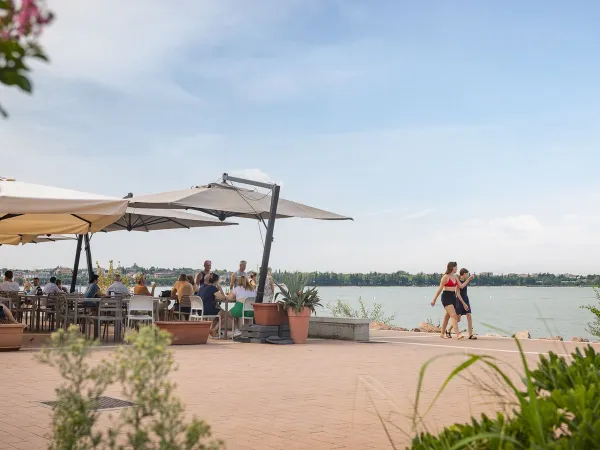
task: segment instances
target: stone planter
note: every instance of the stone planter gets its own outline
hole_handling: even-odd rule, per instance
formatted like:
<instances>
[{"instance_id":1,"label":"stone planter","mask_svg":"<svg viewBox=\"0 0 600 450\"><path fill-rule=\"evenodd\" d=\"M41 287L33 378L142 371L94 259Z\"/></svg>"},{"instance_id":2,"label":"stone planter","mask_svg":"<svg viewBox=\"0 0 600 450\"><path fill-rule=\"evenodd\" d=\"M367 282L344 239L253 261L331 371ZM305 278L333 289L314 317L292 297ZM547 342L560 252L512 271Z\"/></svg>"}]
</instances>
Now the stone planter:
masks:
<instances>
[{"instance_id":1,"label":"stone planter","mask_svg":"<svg viewBox=\"0 0 600 450\"><path fill-rule=\"evenodd\" d=\"M191 345L206 344L208 340L210 330L212 323L211 321L158 321L154 324L162 330L168 331L172 336L172 345Z\"/></svg>"},{"instance_id":2,"label":"stone planter","mask_svg":"<svg viewBox=\"0 0 600 450\"><path fill-rule=\"evenodd\" d=\"M254 313L254 323L258 325L276 326L288 324L288 316L286 311L276 303L256 303L253 305Z\"/></svg>"},{"instance_id":3,"label":"stone planter","mask_svg":"<svg viewBox=\"0 0 600 450\"><path fill-rule=\"evenodd\" d=\"M22 346L22 342L23 332L25 325L21 324L0 324L0 351L15 351L19 350Z\"/></svg>"}]
</instances>

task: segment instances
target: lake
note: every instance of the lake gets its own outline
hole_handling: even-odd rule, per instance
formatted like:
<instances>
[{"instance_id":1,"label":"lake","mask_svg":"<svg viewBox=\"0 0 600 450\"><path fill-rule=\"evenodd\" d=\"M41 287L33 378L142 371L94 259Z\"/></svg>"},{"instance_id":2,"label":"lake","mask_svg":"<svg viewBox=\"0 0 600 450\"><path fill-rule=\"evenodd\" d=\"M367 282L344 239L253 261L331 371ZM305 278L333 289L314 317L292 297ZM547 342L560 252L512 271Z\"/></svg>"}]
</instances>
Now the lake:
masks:
<instances>
[{"instance_id":1,"label":"lake","mask_svg":"<svg viewBox=\"0 0 600 450\"><path fill-rule=\"evenodd\" d=\"M498 332L483 325L490 324L503 330L510 335L517 331L528 330L533 338L555 335L560 335L566 340L575 336L594 339L586 330L586 325L592 318L591 312L578 308L582 305L598 304L593 289L588 287L485 287L469 286L469 298L473 313L474 332L481 334ZM434 308L430 303L436 287L320 287L319 291L324 307L317 315L332 316L326 305L333 305L339 299L349 304L354 308L359 308L359 297L363 299L367 308L372 308L374 303L381 303L386 317L395 314L394 325L410 329L429 318L436 324L443 319L443 309L440 297ZM156 287L156 293L166 289L171 287ZM461 329L466 327L466 317L461 322Z\"/></svg>"},{"instance_id":2,"label":"lake","mask_svg":"<svg viewBox=\"0 0 600 450\"><path fill-rule=\"evenodd\" d=\"M470 286L469 297L473 312L473 322L476 333L498 332L482 324L487 323L504 330L509 334L522 330L528 330L533 338L554 335L560 335L566 340L575 336L592 338L586 330L587 323L593 317L590 311L579 309L580 305L597 304L596 296L592 288L559 287L482 287ZM440 297L434 308L430 303L436 287L320 287L319 291L324 305L333 304L339 299L357 308L361 297L367 306L371 308L374 303L381 303L386 316L396 314L395 325L411 329L429 317L435 324L444 317ZM326 307L320 315L331 315ZM461 329L466 327L466 317L461 322Z\"/></svg>"}]
</instances>

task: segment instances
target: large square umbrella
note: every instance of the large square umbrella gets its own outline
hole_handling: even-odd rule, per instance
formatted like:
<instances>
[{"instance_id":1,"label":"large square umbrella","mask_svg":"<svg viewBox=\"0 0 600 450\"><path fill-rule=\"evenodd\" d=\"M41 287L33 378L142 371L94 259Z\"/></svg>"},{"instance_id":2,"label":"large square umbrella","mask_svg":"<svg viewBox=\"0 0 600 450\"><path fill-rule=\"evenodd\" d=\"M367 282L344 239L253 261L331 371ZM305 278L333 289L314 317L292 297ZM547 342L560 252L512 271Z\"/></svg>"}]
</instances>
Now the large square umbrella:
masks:
<instances>
[{"instance_id":1,"label":"large square umbrella","mask_svg":"<svg viewBox=\"0 0 600 450\"><path fill-rule=\"evenodd\" d=\"M36 235L62 233L69 234L79 234L99 231L122 216L127 208L128 200L58 188L14 181L0 178L0 234L15 235Z\"/></svg>"},{"instance_id":2,"label":"large square umbrella","mask_svg":"<svg viewBox=\"0 0 600 450\"><path fill-rule=\"evenodd\" d=\"M48 242L53 242L67 240L76 240L76 238L72 236L60 235L43 235L39 236L25 235L0 235L0 245L6 244L9 245L27 244L34 243L34 244Z\"/></svg>"},{"instance_id":3,"label":"large square umbrella","mask_svg":"<svg viewBox=\"0 0 600 450\"><path fill-rule=\"evenodd\" d=\"M288 200L279 199L280 186L276 184L265 183L233 177L223 174L223 183L215 183L203 186L198 186L188 189L168 192L151 195L133 196L130 202L130 207L172 209L189 209L203 212L223 220L229 217L240 217L257 219L264 223L268 219L267 231L265 240L256 301L260 303L263 299L268 265L275 221L275 218L286 218L295 217L322 220L352 220L351 218ZM228 184L228 182L241 183L270 190L272 194L268 194L241 188Z\"/></svg>"}]
</instances>

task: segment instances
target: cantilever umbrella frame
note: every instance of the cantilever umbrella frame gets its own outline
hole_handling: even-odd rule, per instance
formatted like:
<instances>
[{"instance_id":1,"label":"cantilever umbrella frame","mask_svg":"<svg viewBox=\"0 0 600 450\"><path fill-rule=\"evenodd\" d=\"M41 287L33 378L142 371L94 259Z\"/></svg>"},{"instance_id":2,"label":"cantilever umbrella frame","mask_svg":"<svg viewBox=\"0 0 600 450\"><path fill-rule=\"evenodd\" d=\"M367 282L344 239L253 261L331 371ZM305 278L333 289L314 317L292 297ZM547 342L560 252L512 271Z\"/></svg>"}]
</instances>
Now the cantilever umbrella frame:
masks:
<instances>
[{"instance_id":1,"label":"cantilever umbrella frame","mask_svg":"<svg viewBox=\"0 0 600 450\"><path fill-rule=\"evenodd\" d=\"M256 302L261 303L263 299L274 228L276 218L298 217L325 220L353 220L349 217L346 217L293 202L284 199L279 206L280 186L274 183L266 183L230 176L225 173L222 178L223 184L214 184L198 187L201 191L189 194L189 201L186 197L186 191L177 191L161 194L136 197L132 198L130 205L146 208L161 208L186 209L200 211L218 218L222 221L232 216L259 219L267 229L264 244L262 261L256 298ZM246 204L237 201L237 205L231 203L231 199L222 203L206 188L226 188L237 192ZM261 196L252 191L234 187L226 182L232 182L267 189L271 192L270 205L266 199L268 194ZM203 201L195 204L193 199L195 195L204 195ZM251 203L256 203L256 209ZM267 218L269 223L264 223Z\"/></svg>"}]
</instances>

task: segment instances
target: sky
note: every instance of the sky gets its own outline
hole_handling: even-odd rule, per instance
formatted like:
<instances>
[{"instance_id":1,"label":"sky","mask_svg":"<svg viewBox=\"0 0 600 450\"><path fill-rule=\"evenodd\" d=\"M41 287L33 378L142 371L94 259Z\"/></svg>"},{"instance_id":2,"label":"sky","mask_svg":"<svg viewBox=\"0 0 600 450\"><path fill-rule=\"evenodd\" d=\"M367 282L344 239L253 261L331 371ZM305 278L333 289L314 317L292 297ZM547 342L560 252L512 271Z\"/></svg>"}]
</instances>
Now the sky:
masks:
<instances>
[{"instance_id":1,"label":"sky","mask_svg":"<svg viewBox=\"0 0 600 450\"><path fill-rule=\"evenodd\" d=\"M173 3L160 0L98 1L48 0L57 19L40 38L52 62L34 65L32 96L0 87L0 100L11 116L0 122L0 177L115 196L156 193L217 181L223 172L282 184L281 197L354 217L354 222L326 222L291 219L277 221L270 265L276 269L349 272L442 271L451 259L475 272L516 272L597 273L600 248L600 185L597 168L600 164L600 63L598 59L600 5L590 0L572 4L551 0L489 2L428 0L420 2L333 0L181 0ZM93 259L106 267L108 260L166 267L200 266L209 258L215 268L233 269L241 258L254 268L260 264L262 245L258 223L240 218L238 227L142 233L114 233L92 237ZM73 264L74 242L0 247L0 266L39 268Z\"/></svg>"}]
</instances>

